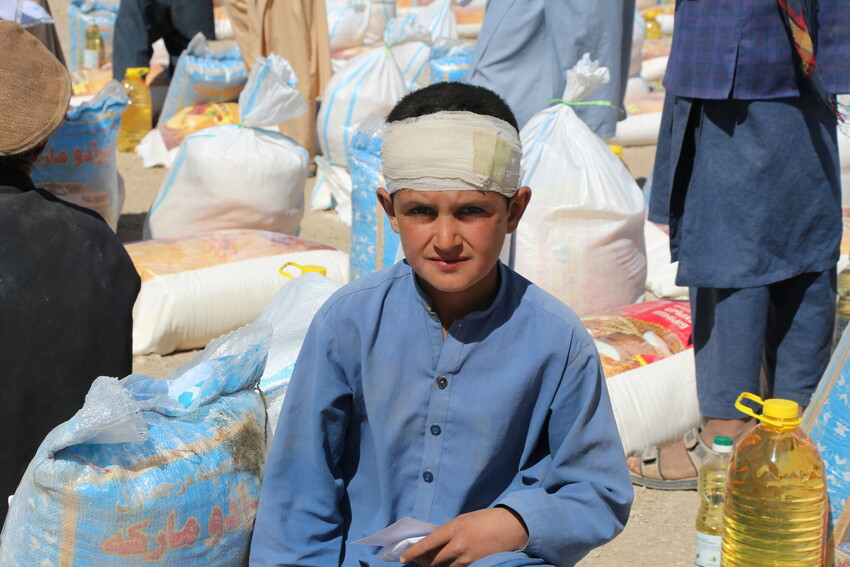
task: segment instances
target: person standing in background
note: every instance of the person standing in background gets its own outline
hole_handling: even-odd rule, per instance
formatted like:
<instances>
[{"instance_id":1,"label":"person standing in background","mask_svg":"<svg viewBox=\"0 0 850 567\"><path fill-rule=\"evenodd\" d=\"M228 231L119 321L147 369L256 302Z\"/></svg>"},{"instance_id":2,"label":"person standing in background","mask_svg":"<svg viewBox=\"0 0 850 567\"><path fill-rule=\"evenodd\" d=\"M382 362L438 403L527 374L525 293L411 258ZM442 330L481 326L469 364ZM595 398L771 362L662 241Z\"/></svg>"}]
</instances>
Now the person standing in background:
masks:
<instances>
[{"instance_id":1,"label":"person standing in background","mask_svg":"<svg viewBox=\"0 0 850 567\"><path fill-rule=\"evenodd\" d=\"M96 212L71 204L34 185L29 173L54 131L64 122L71 94L71 79L66 69L38 40L15 22L0 21L0 144L0 335L0 450L0 526L7 513L7 498L14 492L43 439L53 428L72 417L82 406L89 387L98 376L126 377L132 370L132 310L142 282L130 258L116 234Z\"/></svg>"},{"instance_id":2,"label":"person standing in background","mask_svg":"<svg viewBox=\"0 0 850 567\"><path fill-rule=\"evenodd\" d=\"M44 24L39 24L26 28L28 32L32 33L49 51L53 53L62 64L67 67L67 65L57 32L56 27L54 23L46 23ZM47 0L32 0L38 5L43 8L48 14L52 14Z\"/></svg>"},{"instance_id":3,"label":"person standing in background","mask_svg":"<svg viewBox=\"0 0 850 567\"><path fill-rule=\"evenodd\" d=\"M566 73L587 53L610 71L611 80L594 91L589 100L609 101L611 106L579 106L574 108L585 123L601 138L614 137L617 121L625 118L623 103L628 76L636 0L488 0L484 20L465 82L489 88L501 95L513 110L521 129L537 111L552 105L551 99L561 99L566 83Z\"/></svg>"},{"instance_id":4,"label":"person standing in background","mask_svg":"<svg viewBox=\"0 0 850 567\"><path fill-rule=\"evenodd\" d=\"M663 449L651 447L630 461L633 483L661 489L697 489L697 472L716 434L739 438L752 425L733 406L740 392L760 393L760 372L766 377L767 396L790 399L806 407L829 361L835 309L836 271L842 228L842 219L836 125L840 117L834 94L850 92L850 3L845 0L712 0L712 2L677 1L675 34L664 83L667 90L655 164L649 220L669 227L672 260L679 262L676 284L690 287L697 386L702 426L686 433L683 440Z\"/></svg>"},{"instance_id":5,"label":"person standing in background","mask_svg":"<svg viewBox=\"0 0 850 567\"><path fill-rule=\"evenodd\" d=\"M200 31L209 40L215 39L214 17L212 0L121 0L114 28L113 63L113 78L119 81L124 78L127 68L148 67L153 53L153 44L162 38L169 55L169 77L173 73L180 55L187 47L190 40Z\"/></svg>"},{"instance_id":6,"label":"person standing in background","mask_svg":"<svg viewBox=\"0 0 850 567\"><path fill-rule=\"evenodd\" d=\"M317 101L331 77L330 45L325 0L227 0L225 5L233 26L234 33L246 65L250 69L258 56L265 56L274 53L286 59L292 67L298 79L297 87L309 110L304 114L281 124L280 131L294 139L308 151L311 159L315 155L317 107Z\"/></svg>"}]
</instances>

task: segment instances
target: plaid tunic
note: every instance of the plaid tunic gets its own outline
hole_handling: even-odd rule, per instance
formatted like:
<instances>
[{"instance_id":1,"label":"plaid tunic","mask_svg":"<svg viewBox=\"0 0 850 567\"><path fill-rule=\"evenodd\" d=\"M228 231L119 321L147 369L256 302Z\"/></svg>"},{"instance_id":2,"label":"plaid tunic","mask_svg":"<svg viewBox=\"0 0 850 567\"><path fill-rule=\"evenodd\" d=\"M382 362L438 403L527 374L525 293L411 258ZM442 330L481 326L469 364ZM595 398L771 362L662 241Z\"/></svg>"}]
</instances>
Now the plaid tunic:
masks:
<instances>
[{"instance_id":1,"label":"plaid tunic","mask_svg":"<svg viewBox=\"0 0 850 567\"><path fill-rule=\"evenodd\" d=\"M808 90L798 70L793 47L784 27L776 0L676 0L676 31L663 85L673 94L689 98L720 99L732 98L748 100L799 96L801 88ZM828 90L833 93L850 93L850 0L813 0L818 7L810 24L820 73Z\"/></svg>"}]
</instances>

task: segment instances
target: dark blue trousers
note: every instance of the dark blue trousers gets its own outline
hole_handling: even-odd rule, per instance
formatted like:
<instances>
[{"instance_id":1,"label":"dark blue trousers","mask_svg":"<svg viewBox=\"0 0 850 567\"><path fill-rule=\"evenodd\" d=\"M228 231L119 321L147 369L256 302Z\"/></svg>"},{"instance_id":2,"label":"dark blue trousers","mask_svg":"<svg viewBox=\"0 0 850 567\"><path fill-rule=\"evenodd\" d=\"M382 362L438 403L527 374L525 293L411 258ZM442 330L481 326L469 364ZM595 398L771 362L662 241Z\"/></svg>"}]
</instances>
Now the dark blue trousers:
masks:
<instances>
[{"instance_id":1,"label":"dark blue trousers","mask_svg":"<svg viewBox=\"0 0 850 567\"><path fill-rule=\"evenodd\" d=\"M691 301L694 323L693 334L700 413L707 418L736 419L746 417L733 406L740 393L745 392L792 400L803 406L807 405L829 361L835 312L836 273L834 269L823 272L804 274L768 285L748 288L691 288ZM760 372L763 366L767 392L760 392Z\"/></svg>"}]
</instances>

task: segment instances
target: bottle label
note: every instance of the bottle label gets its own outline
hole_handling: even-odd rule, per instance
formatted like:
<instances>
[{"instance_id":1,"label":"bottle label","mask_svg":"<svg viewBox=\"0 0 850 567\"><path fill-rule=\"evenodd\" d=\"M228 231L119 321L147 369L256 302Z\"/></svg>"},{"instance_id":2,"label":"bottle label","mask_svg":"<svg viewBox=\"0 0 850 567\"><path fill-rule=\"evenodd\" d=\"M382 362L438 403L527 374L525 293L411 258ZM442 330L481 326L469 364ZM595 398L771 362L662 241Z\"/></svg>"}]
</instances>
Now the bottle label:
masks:
<instances>
[{"instance_id":1,"label":"bottle label","mask_svg":"<svg viewBox=\"0 0 850 567\"><path fill-rule=\"evenodd\" d=\"M82 64L83 68L91 69L95 69L99 68L99 50L95 49L83 49L83 62Z\"/></svg>"},{"instance_id":2,"label":"bottle label","mask_svg":"<svg viewBox=\"0 0 850 567\"><path fill-rule=\"evenodd\" d=\"M696 540L695 567L716 567L720 565L721 547L721 536L706 534L696 531Z\"/></svg>"}]
</instances>

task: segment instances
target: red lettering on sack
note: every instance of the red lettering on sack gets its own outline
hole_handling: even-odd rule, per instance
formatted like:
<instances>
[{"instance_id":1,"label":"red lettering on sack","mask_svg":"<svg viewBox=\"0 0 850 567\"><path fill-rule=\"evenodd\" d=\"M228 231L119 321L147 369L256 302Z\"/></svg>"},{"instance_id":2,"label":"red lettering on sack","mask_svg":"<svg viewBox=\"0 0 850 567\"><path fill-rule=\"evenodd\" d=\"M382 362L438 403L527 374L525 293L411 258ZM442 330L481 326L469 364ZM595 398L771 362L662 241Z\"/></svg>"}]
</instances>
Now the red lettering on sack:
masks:
<instances>
[{"instance_id":1,"label":"red lettering on sack","mask_svg":"<svg viewBox=\"0 0 850 567\"><path fill-rule=\"evenodd\" d=\"M125 530L118 530L111 536L104 541L101 548L104 552L114 555L126 557L137 556L146 554L148 549L148 536L143 531L148 528L151 521L149 518L127 527L125 535Z\"/></svg>"}]
</instances>

